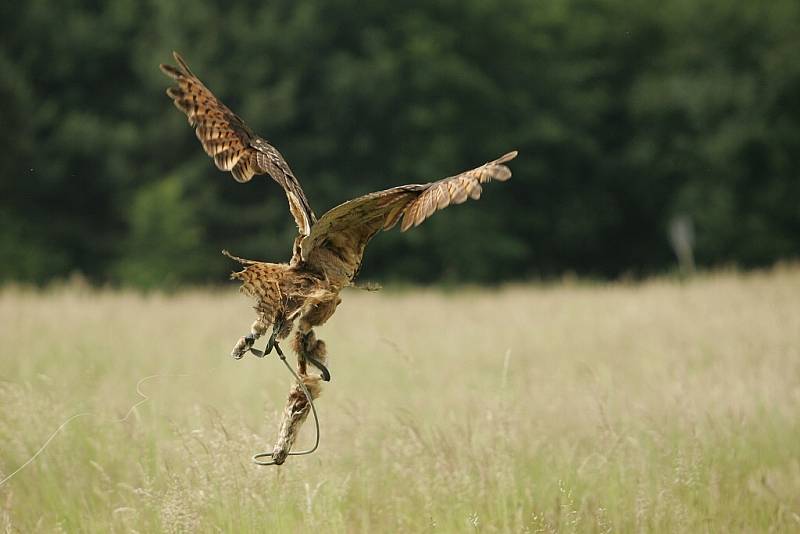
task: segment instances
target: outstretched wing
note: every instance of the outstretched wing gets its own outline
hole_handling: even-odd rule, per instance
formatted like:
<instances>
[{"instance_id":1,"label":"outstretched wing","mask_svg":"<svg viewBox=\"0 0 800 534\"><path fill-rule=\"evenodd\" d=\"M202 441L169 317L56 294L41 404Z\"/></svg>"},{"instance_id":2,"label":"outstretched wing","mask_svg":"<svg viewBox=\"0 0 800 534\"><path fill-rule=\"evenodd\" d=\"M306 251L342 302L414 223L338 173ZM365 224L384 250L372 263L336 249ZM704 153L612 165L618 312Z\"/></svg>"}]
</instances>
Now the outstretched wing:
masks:
<instances>
[{"instance_id":1,"label":"outstretched wing","mask_svg":"<svg viewBox=\"0 0 800 534\"><path fill-rule=\"evenodd\" d=\"M513 151L498 159L466 172L431 183L407 185L369 194L344 203L327 212L312 228L311 234L301 241L301 259L311 267L325 273L332 283L342 286L349 284L358 272L366 243L381 229L387 230L393 227L402 219L401 230L406 230L421 223L435 212L453 204L460 204L469 198L478 199L482 191L481 184L494 180L503 181L510 179L511 171L505 164L516 157L517 152Z\"/></svg>"},{"instance_id":2,"label":"outstretched wing","mask_svg":"<svg viewBox=\"0 0 800 534\"><path fill-rule=\"evenodd\" d=\"M223 171L230 171L238 182L247 182L256 174L268 174L285 189L291 213L294 217L301 235L308 235L316 218L297 179L280 153L265 140L254 133L243 120L222 103L191 71L180 55L173 52L178 67L163 64L159 67L168 76L177 81L177 85L167 89L167 95L173 100L176 107L186 114L190 125L194 128L205 152L214 159L215 166Z\"/></svg>"}]
</instances>

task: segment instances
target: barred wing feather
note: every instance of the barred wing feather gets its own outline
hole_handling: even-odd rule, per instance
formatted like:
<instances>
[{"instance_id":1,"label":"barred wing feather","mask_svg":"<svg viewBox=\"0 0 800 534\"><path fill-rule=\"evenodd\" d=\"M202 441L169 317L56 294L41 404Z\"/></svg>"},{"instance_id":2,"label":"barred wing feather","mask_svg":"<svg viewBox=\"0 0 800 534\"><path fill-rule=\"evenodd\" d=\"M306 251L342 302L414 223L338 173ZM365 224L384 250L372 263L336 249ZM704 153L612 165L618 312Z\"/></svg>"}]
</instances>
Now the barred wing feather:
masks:
<instances>
[{"instance_id":1,"label":"barred wing feather","mask_svg":"<svg viewBox=\"0 0 800 534\"><path fill-rule=\"evenodd\" d=\"M310 234L301 241L301 259L313 268L326 274L331 281L342 286L349 284L357 273L361 263L365 246L378 231L392 229L400 220L402 232L420 224L435 212L453 204L461 204L469 198L478 199L482 191L481 184L494 180L505 181L511 177L511 171L505 164L516 157L518 152L514 151L474 169L432 183L406 185L366 195L346 202L325 213L312 228Z\"/></svg>"},{"instance_id":2,"label":"barred wing feather","mask_svg":"<svg viewBox=\"0 0 800 534\"><path fill-rule=\"evenodd\" d=\"M186 114L189 123L193 128L204 150L213 160L218 169L230 172L238 182L247 182L255 175L268 174L285 189L290 209L301 235L309 235L316 218L297 179L281 154L265 140L254 133L243 120L220 101L192 72L179 54L173 53L177 66L160 64L161 71L176 81L177 85L167 89L167 93L177 108Z\"/></svg>"}]
</instances>

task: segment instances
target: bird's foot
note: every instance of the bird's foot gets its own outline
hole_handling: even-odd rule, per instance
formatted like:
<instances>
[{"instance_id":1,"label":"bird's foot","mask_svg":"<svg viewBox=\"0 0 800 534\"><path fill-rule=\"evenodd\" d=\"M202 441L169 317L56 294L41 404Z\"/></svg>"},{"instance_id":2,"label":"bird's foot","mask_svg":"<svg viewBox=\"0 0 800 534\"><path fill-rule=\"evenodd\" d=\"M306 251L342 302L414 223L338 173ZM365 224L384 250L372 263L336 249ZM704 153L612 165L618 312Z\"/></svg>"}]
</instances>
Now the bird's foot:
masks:
<instances>
[{"instance_id":1,"label":"bird's foot","mask_svg":"<svg viewBox=\"0 0 800 534\"><path fill-rule=\"evenodd\" d=\"M232 350L231 355L234 359L240 359L249 351L253 352L260 357L264 354L256 354L256 352L262 352L260 351L254 351L252 348L256 340L256 336L252 333L247 335L240 338Z\"/></svg>"},{"instance_id":2,"label":"bird's foot","mask_svg":"<svg viewBox=\"0 0 800 534\"><path fill-rule=\"evenodd\" d=\"M236 359L241 359L248 351L257 357L262 358L272 352L273 348L277 346L277 336L279 332L276 328L270 337L267 345L264 350L257 349L252 347L259 336L252 333L239 339L232 352L232 356Z\"/></svg>"}]
</instances>

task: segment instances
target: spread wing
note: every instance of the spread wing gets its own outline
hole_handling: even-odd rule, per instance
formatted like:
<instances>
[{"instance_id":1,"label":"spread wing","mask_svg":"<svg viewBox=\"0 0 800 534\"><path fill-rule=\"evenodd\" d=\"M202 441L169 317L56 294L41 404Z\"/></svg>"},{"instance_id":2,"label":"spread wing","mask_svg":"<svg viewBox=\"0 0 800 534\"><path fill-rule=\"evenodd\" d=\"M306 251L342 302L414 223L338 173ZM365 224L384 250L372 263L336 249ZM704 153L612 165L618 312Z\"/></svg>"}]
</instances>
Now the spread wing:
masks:
<instances>
[{"instance_id":1,"label":"spread wing","mask_svg":"<svg viewBox=\"0 0 800 534\"><path fill-rule=\"evenodd\" d=\"M176 107L186 114L190 125L194 128L205 152L214 159L215 166L223 171L230 171L238 182L248 182L254 175L268 174L283 187L286 193L290 210L296 222L301 235L308 235L316 218L297 179L280 153L265 140L254 133L243 120L222 103L191 71L180 55L173 52L178 67L161 64L160 69L178 84L167 89L167 94L173 101Z\"/></svg>"},{"instance_id":2,"label":"spread wing","mask_svg":"<svg viewBox=\"0 0 800 534\"><path fill-rule=\"evenodd\" d=\"M344 203L327 212L312 228L310 235L301 241L301 259L311 267L325 273L331 282L342 287L350 283L358 271L366 244L378 231L391 229L402 219L401 230L405 231L413 226L417 226L434 213L452 204L460 204L469 198L478 199L482 191L481 184L494 180L503 181L510 179L511 171L505 164L516 157L517 152L513 151L498 159L466 172L431 183L407 185L369 194Z\"/></svg>"}]
</instances>

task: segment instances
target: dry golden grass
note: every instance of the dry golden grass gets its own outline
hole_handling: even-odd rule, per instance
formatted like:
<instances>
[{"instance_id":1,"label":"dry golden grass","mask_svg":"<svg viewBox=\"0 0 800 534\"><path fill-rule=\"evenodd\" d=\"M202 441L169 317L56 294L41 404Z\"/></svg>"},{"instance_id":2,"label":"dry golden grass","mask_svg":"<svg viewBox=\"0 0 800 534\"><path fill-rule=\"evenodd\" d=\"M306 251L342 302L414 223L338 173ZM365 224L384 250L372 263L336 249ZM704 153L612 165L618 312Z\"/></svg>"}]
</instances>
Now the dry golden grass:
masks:
<instances>
[{"instance_id":1,"label":"dry golden grass","mask_svg":"<svg viewBox=\"0 0 800 534\"><path fill-rule=\"evenodd\" d=\"M0 488L0 531L172 532L293 532L312 529L322 532L472 531L481 532L664 532L795 531L800 529L800 267L786 267L766 273L708 275L684 284L666 278L639 284L510 287L499 291L346 293L342 307L320 336L328 342L333 380L319 400L323 441L316 456L290 458L282 468L260 468L249 463L252 453L270 449L290 377L275 359L234 361L225 355L252 320L247 300L233 290L145 296L72 287L41 292L10 288L0 291L0 480L27 459L65 418L85 410L98 414L73 420L36 461ZM141 377L158 373L189 374L152 379L141 386L150 399L123 422L117 422L138 399L134 388ZM307 423L300 445L310 442L312 425Z\"/></svg>"}]
</instances>

